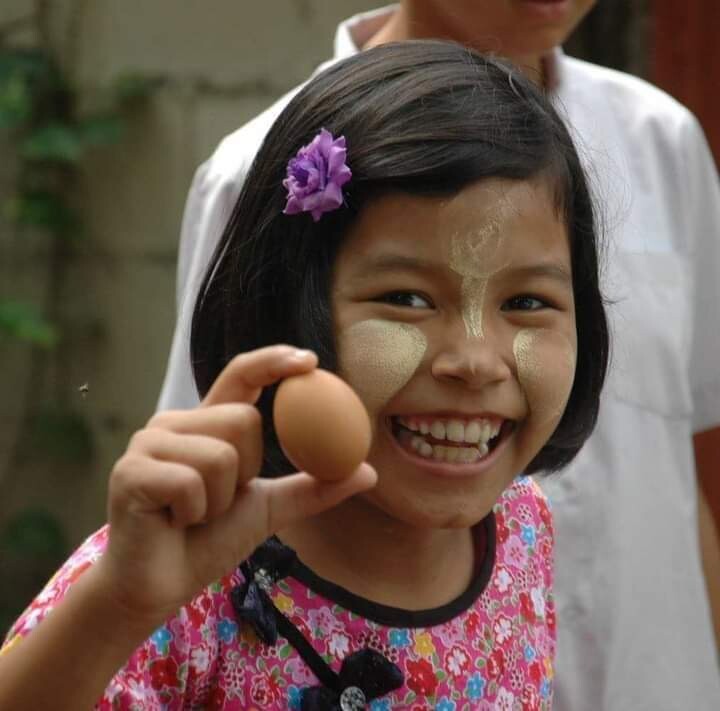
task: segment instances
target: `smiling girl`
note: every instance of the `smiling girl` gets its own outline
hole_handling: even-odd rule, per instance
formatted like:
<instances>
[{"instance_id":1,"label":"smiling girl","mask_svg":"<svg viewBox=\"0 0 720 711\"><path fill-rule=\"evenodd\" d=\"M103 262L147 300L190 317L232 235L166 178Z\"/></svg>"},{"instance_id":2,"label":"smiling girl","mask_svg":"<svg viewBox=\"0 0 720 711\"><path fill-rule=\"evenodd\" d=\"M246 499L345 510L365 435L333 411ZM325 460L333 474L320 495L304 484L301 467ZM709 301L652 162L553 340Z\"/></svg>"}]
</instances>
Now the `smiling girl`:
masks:
<instances>
[{"instance_id":1,"label":"smiling girl","mask_svg":"<svg viewBox=\"0 0 720 711\"><path fill-rule=\"evenodd\" d=\"M134 437L109 478L109 524L81 547L15 625L0 659L0 708L118 708L415 709L550 708L554 643L551 519L544 498L527 474L560 468L574 457L594 426L607 358L608 336L598 281L593 208L573 144L555 112L534 85L501 64L450 43L418 42L381 46L338 64L309 83L278 117L254 164L201 290L193 321L192 356L202 404L194 410L159 413ZM326 484L293 470L279 446L270 420L274 385L284 378L318 366L336 371L356 389L371 416L374 440L367 462L345 481Z\"/></svg>"}]
</instances>

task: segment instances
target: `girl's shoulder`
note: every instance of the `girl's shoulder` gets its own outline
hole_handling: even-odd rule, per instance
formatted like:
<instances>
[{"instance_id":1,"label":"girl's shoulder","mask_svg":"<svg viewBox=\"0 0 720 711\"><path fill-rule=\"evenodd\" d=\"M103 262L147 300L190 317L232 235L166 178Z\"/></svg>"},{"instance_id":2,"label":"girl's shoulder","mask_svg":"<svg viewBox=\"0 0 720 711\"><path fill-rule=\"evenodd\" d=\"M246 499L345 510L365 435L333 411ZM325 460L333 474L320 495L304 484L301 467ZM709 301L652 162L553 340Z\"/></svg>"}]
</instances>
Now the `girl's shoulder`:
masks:
<instances>
[{"instance_id":1,"label":"girl's shoulder","mask_svg":"<svg viewBox=\"0 0 720 711\"><path fill-rule=\"evenodd\" d=\"M27 635L46 617L64 596L77 579L92 565L100 558L106 549L109 530L107 524L88 537L75 551L50 579L43 589L30 604L9 630L6 639L7 645L17 638Z\"/></svg>"},{"instance_id":2,"label":"girl's shoulder","mask_svg":"<svg viewBox=\"0 0 720 711\"><path fill-rule=\"evenodd\" d=\"M505 490L494 507L498 534L502 533L501 529L509 527L517 532L521 533L529 527L533 528L537 534L547 538L552 542L554 538L552 515L549 500L535 480L531 477L523 476L515 479L512 485ZM525 537L530 537L528 532Z\"/></svg>"},{"instance_id":3,"label":"girl's shoulder","mask_svg":"<svg viewBox=\"0 0 720 711\"><path fill-rule=\"evenodd\" d=\"M231 592L243 579L237 569L206 588L156 630L131 656L125 665L112 679L96 708L101 709L121 708L146 710L176 708L207 702L214 689L213 679L219 675L228 676L226 646L230 651L230 656L236 660L254 639L252 630L240 630L233 610ZM4 650L18 644L38 626L62 600L80 576L102 556L107 547L109 528L105 526L87 538L62 566L12 626L5 641Z\"/></svg>"}]
</instances>

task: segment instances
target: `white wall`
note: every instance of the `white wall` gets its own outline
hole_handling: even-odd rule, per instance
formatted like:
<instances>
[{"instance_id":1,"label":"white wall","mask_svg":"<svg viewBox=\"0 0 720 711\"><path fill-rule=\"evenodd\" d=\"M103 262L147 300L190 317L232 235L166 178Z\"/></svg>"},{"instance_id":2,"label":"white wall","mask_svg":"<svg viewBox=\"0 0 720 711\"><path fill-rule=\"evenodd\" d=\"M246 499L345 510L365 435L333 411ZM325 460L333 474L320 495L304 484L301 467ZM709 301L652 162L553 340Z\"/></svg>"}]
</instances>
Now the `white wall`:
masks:
<instances>
[{"instance_id":1,"label":"white wall","mask_svg":"<svg viewBox=\"0 0 720 711\"><path fill-rule=\"evenodd\" d=\"M330 55L335 26L340 19L375 5L367 0L267 0L263 2L232 0L97 0L90 2L53 1L52 36L68 62L73 61L75 78L88 93L127 70L163 75L168 80L146 109L134 115L131 129L119 145L96 151L84 164L76 195L87 221L87 236L75 250L67 268L60 305L66 325L61 361L39 379L32 372L28 349L17 346L0 348L0 504L0 520L30 505L48 508L63 519L73 544L104 520L105 481L113 462L121 454L130 433L142 425L154 410L168 353L174 317L175 260L182 209L193 171L226 132L232 131L308 75L315 65ZM39 396L25 397L29 387L43 394L54 387L88 418L96 445L94 460L84 467L42 463L32 457L33 442L26 443L24 456L9 463L18 423L29 401L31 408ZM7 224L0 223L0 295L21 294L42 301L47 285L47 238L25 234L21 257ZM31 10L28 0L5 0L0 7L0 25ZM9 162L0 158L0 194L11 169ZM65 27L76 11L76 35L68 42ZM87 381L91 391L82 399L76 388Z\"/></svg>"}]
</instances>

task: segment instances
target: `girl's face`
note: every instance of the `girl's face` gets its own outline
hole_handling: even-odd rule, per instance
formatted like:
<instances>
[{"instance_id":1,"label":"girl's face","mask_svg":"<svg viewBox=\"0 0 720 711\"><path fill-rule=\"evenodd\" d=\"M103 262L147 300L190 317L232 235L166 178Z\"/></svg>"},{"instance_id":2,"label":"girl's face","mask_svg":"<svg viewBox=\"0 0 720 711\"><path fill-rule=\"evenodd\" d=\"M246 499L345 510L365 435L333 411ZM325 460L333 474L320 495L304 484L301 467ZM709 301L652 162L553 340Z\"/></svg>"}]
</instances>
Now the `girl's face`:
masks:
<instances>
[{"instance_id":1,"label":"girl's face","mask_svg":"<svg viewBox=\"0 0 720 711\"><path fill-rule=\"evenodd\" d=\"M399 194L384 196L368 206L354 225L335 265L332 297L341 375L355 388L369 410L375 433L369 460L379 472L379 484L366 497L387 514L406 523L426 527L467 527L482 519L515 476L523 471L554 431L562 415L572 387L576 354L576 333L569 247L565 223L556 213L550 191L544 183L491 179L472 185L451 198L427 198Z\"/></svg>"}]
</instances>

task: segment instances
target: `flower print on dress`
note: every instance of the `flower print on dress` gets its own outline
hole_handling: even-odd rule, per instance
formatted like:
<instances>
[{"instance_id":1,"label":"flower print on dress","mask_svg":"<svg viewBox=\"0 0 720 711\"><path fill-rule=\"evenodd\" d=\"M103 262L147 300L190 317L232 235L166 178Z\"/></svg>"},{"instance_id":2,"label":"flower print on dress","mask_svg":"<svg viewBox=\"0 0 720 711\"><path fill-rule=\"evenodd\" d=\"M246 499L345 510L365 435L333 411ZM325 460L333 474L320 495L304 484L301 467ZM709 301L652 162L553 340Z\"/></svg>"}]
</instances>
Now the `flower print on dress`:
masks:
<instances>
[{"instance_id":1,"label":"flower print on dress","mask_svg":"<svg viewBox=\"0 0 720 711\"><path fill-rule=\"evenodd\" d=\"M521 697L521 701L523 705L523 711L537 711L540 707L540 695L538 689L529 684L526 684L522 691Z\"/></svg>"},{"instance_id":2,"label":"flower print on dress","mask_svg":"<svg viewBox=\"0 0 720 711\"><path fill-rule=\"evenodd\" d=\"M167 687L174 688L179 686L178 677L178 664L174 657L165 657L152 662L149 670L151 683L154 689L159 690Z\"/></svg>"},{"instance_id":3,"label":"flower print on dress","mask_svg":"<svg viewBox=\"0 0 720 711\"><path fill-rule=\"evenodd\" d=\"M293 600L288 596L282 593L279 593L272 598L272 599L275 606L279 611L286 615L291 615L294 611L295 606Z\"/></svg>"},{"instance_id":4,"label":"flower print on dress","mask_svg":"<svg viewBox=\"0 0 720 711\"><path fill-rule=\"evenodd\" d=\"M352 178L352 173L346 163L347 148L344 135L335 139L330 132L323 128L308 145L302 147L287 165L287 176L282 185L287 189L287 201L283 213L287 215L293 215L304 212L310 212L314 221L318 221L324 213L335 210L343 204L343 196L342 187Z\"/></svg>"},{"instance_id":5,"label":"flower print on dress","mask_svg":"<svg viewBox=\"0 0 720 711\"><path fill-rule=\"evenodd\" d=\"M496 574L494 583L500 593L506 593L509 589L513 582L513 577L505 566L499 566Z\"/></svg>"},{"instance_id":6,"label":"flower print on dress","mask_svg":"<svg viewBox=\"0 0 720 711\"><path fill-rule=\"evenodd\" d=\"M202 674L210 667L210 651L206 645L198 645L193 648L190 654L190 666L198 673Z\"/></svg>"},{"instance_id":7,"label":"flower print on dress","mask_svg":"<svg viewBox=\"0 0 720 711\"><path fill-rule=\"evenodd\" d=\"M405 629L392 629L389 633L389 644L394 647L403 648L409 646L411 642L410 637L409 630Z\"/></svg>"},{"instance_id":8,"label":"flower print on dress","mask_svg":"<svg viewBox=\"0 0 720 711\"><path fill-rule=\"evenodd\" d=\"M329 607L326 606L315 609L311 609L308 613L308 622L314 638L323 638L327 637L334 631L338 631L342 629L342 625Z\"/></svg>"},{"instance_id":9,"label":"flower print on dress","mask_svg":"<svg viewBox=\"0 0 720 711\"><path fill-rule=\"evenodd\" d=\"M508 538L507 544L507 559L510 565L520 569L524 568L527 564L528 558L527 546L515 533Z\"/></svg>"},{"instance_id":10,"label":"flower print on dress","mask_svg":"<svg viewBox=\"0 0 720 711\"><path fill-rule=\"evenodd\" d=\"M512 692L505 688L501 688L498 693L495 702L495 707L497 711L513 711L515 696Z\"/></svg>"},{"instance_id":11,"label":"flower print on dress","mask_svg":"<svg viewBox=\"0 0 720 711\"><path fill-rule=\"evenodd\" d=\"M151 641L157 650L161 655L167 655L169 650L169 645L173 637L167 626L163 625L154 631L150 638Z\"/></svg>"},{"instance_id":12,"label":"flower print on dress","mask_svg":"<svg viewBox=\"0 0 720 711\"><path fill-rule=\"evenodd\" d=\"M464 622L464 627L466 639L476 637L478 636L481 625L481 620L480 616L476 611L472 610L466 616Z\"/></svg>"},{"instance_id":13,"label":"flower print on dress","mask_svg":"<svg viewBox=\"0 0 720 711\"><path fill-rule=\"evenodd\" d=\"M415 634L415 639L414 650L417 655L428 658L433 656L436 652L435 646L431 636L428 632L423 632Z\"/></svg>"},{"instance_id":14,"label":"flower print on dress","mask_svg":"<svg viewBox=\"0 0 720 711\"><path fill-rule=\"evenodd\" d=\"M470 659L466 652L459 646L453 646L446 654L444 660L444 665L451 676L457 679L465 675L466 672L470 665Z\"/></svg>"},{"instance_id":15,"label":"flower print on dress","mask_svg":"<svg viewBox=\"0 0 720 711\"><path fill-rule=\"evenodd\" d=\"M253 701L261 706L268 706L278 700L281 695L281 689L274 674L257 674L252 677L251 682L251 697Z\"/></svg>"},{"instance_id":16,"label":"flower print on dress","mask_svg":"<svg viewBox=\"0 0 720 711\"><path fill-rule=\"evenodd\" d=\"M438 702L435 707L435 711L456 711L457 706L455 702L446 696L443 696Z\"/></svg>"},{"instance_id":17,"label":"flower print on dress","mask_svg":"<svg viewBox=\"0 0 720 711\"><path fill-rule=\"evenodd\" d=\"M228 644L233 641L238 632L238 624L227 618L223 618L217 625L217 633L219 637L224 643Z\"/></svg>"},{"instance_id":18,"label":"flower print on dress","mask_svg":"<svg viewBox=\"0 0 720 711\"><path fill-rule=\"evenodd\" d=\"M502 511L495 511L496 531L497 542L501 544L506 542L510 535L510 530L506 523L504 515Z\"/></svg>"},{"instance_id":19,"label":"flower print on dress","mask_svg":"<svg viewBox=\"0 0 720 711\"><path fill-rule=\"evenodd\" d=\"M527 622L534 622L536 618L535 608L530 596L527 592L523 591L519 593L520 613Z\"/></svg>"},{"instance_id":20,"label":"flower print on dress","mask_svg":"<svg viewBox=\"0 0 720 711\"><path fill-rule=\"evenodd\" d=\"M545 617L545 600L543 591L538 587L533 587L530 592L534 610L536 616L541 619Z\"/></svg>"},{"instance_id":21,"label":"flower print on dress","mask_svg":"<svg viewBox=\"0 0 720 711\"><path fill-rule=\"evenodd\" d=\"M457 643L462 642L466 639L465 629L464 626L458 618L455 618L442 625L438 628L437 632L442 642L446 647L450 647Z\"/></svg>"},{"instance_id":22,"label":"flower print on dress","mask_svg":"<svg viewBox=\"0 0 720 711\"><path fill-rule=\"evenodd\" d=\"M509 640L512 634L512 622L508 617L501 615L495 622L493 629L496 644L503 645L508 640Z\"/></svg>"},{"instance_id":23,"label":"flower print on dress","mask_svg":"<svg viewBox=\"0 0 720 711\"><path fill-rule=\"evenodd\" d=\"M478 672L476 672L468 678L465 690L465 696L472 700L477 700L483 697L487 683L485 678Z\"/></svg>"},{"instance_id":24,"label":"flower print on dress","mask_svg":"<svg viewBox=\"0 0 720 711\"><path fill-rule=\"evenodd\" d=\"M350 638L343 633L337 632L333 632L330 636L327 646L329 653L341 660L349 653L350 647Z\"/></svg>"},{"instance_id":25,"label":"flower print on dress","mask_svg":"<svg viewBox=\"0 0 720 711\"><path fill-rule=\"evenodd\" d=\"M433 667L426 659L421 659L417 661L408 660L406 664L407 676L407 686L418 695L427 696L433 695L438 685L438 681Z\"/></svg>"},{"instance_id":26,"label":"flower print on dress","mask_svg":"<svg viewBox=\"0 0 720 711\"><path fill-rule=\"evenodd\" d=\"M521 538L524 543L529 546L534 546L536 541L536 533L534 525L529 525L521 524Z\"/></svg>"},{"instance_id":27,"label":"flower print on dress","mask_svg":"<svg viewBox=\"0 0 720 711\"><path fill-rule=\"evenodd\" d=\"M292 682L301 687L314 685L318 683L318 679L309 666L305 663L303 659L298 656L290 658L285 664L284 672L290 675Z\"/></svg>"},{"instance_id":28,"label":"flower print on dress","mask_svg":"<svg viewBox=\"0 0 720 711\"><path fill-rule=\"evenodd\" d=\"M492 650L488 658L486 668L488 675L490 679L496 679L503 675L506 663L505 660L505 655L502 648L499 647Z\"/></svg>"},{"instance_id":29,"label":"flower print on dress","mask_svg":"<svg viewBox=\"0 0 720 711\"><path fill-rule=\"evenodd\" d=\"M528 669L528 674L531 681L539 687L544 678L543 669L542 665L538 661L534 661L529 664Z\"/></svg>"},{"instance_id":30,"label":"flower print on dress","mask_svg":"<svg viewBox=\"0 0 720 711\"><path fill-rule=\"evenodd\" d=\"M302 701L302 690L296 686L290 685L287 690L287 698L288 708L294 711L298 711L301 709Z\"/></svg>"},{"instance_id":31,"label":"flower print on dress","mask_svg":"<svg viewBox=\"0 0 720 711\"><path fill-rule=\"evenodd\" d=\"M552 597L550 561L540 553L552 543L551 534L541 522L540 498L534 486L503 500L500 507L514 537L526 551L528 564L520 569L508 560L508 544L498 544L490 581L472 605L457 615L456 631L445 622L425 627L392 627L366 619L312 588L292 574L274 582L269 602L286 606L279 594L293 601L293 612L284 616L313 647L333 675L357 648L373 647L405 673L405 684L384 696L365 699L368 710L433 711L443 699L456 702L456 711L496 711L510 708L514 711L546 711L550 708L555 617ZM302 691L323 684L331 699L329 707L337 711L338 693L328 678L319 679L285 637L273 648L262 643L248 624L235 620L230 592L245 579L241 568L203 591L164 624L172 639L161 633L138 648L123 669L112 679L98 708L142 709L199 708L229 711L254 708L258 711L302 710ZM10 635L27 635L34 621L45 616L49 606L62 598L76 565L71 560L46 596L48 603L34 603L15 625ZM531 550L522 540L518 505L527 502L535 520L536 545ZM232 637L221 625L225 619L241 629L227 644L219 636ZM311 616L330 632L320 639L315 638L310 622ZM103 552L98 537L92 542L93 554ZM469 667L455 677L465 664L458 647L470 661ZM459 633L463 639L446 645L439 632L449 642ZM86 549L78 558L80 566L89 557ZM191 646L183 653L178 649L189 639ZM280 621L280 611L273 605L274 613ZM345 637L350 640L345 654Z\"/></svg>"}]
</instances>

